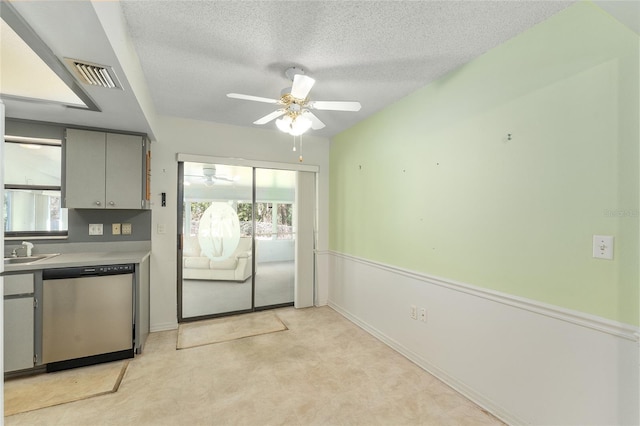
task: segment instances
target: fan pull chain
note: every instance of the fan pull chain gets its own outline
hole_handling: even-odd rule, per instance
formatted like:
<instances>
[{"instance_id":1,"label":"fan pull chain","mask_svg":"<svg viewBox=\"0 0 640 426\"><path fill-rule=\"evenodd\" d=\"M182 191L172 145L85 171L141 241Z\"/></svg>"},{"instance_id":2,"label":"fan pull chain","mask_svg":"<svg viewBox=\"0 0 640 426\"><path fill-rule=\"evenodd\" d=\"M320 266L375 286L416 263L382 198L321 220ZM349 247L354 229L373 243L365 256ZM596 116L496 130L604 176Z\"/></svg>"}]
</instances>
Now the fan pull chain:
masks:
<instances>
[{"instance_id":1,"label":"fan pull chain","mask_svg":"<svg viewBox=\"0 0 640 426\"><path fill-rule=\"evenodd\" d=\"M299 158L299 162L303 162L302 147L302 135L300 135L299 138L299 149L300 147L299 154L300 152Z\"/></svg>"},{"instance_id":2,"label":"fan pull chain","mask_svg":"<svg viewBox=\"0 0 640 426\"><path fill-rule=\"evenodd\" d=\"M296 152L296 144L295 146L296 141L296 137L294 135L293 137L293 147L292 151L295 152Z\"/></svg>"}]
</instances>

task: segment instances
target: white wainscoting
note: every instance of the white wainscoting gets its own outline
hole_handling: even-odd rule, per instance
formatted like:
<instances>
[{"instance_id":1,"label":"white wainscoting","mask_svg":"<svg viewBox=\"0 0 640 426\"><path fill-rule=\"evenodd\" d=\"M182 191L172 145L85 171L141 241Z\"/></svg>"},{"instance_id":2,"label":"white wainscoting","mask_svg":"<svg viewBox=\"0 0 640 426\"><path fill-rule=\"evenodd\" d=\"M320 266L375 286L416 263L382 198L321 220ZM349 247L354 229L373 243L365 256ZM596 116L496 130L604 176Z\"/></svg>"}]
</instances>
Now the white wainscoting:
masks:
<instances>
[{"instance_id":1,"label":"white wainscoting","mask_svg":"<svg viewBox=\"0 0 640 426\"><path fill-rule=\"evenodd\" d=\"M556 425L637 425L639 421L639 329L625 324L473 286L432 277L330 251L328 304L349 319L509 424ZM427 322L410 319L410 305L427 309Z\"/></svg>"},{"instance_id":2,"label":"white wainscoting","mask_svg":"<svg viewBox=\"0 0 640 426\"><path fill-rule=\"evenodd\" d=\"M314 302L315 306L324 306L328 304L328 297L330 277L330 255L329 251L323 250L316 250L315 265L315 295Z\"/></svg>"}]
</instances>

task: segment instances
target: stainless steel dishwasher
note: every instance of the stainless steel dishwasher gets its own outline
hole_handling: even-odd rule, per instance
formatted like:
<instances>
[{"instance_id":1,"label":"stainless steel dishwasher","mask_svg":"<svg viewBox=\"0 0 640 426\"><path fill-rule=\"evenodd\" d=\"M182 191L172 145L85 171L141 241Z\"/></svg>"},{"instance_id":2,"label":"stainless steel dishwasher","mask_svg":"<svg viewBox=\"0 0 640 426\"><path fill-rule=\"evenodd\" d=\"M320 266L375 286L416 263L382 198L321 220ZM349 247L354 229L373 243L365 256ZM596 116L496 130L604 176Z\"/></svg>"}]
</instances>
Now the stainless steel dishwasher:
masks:
<instances>
[{"instance_id":1,"label":"stainless steel dishwasher","mask_svg":"<svg viewBox=\"0 0 640 426\"><path fill-rule=\"evenodd\" d=\"M82 267L47 269L43 271L42 320L42 362L47 365L47 371L53 371L134 357L133 329L134 265L128 264Z\"/></svg>"}]
</instances>

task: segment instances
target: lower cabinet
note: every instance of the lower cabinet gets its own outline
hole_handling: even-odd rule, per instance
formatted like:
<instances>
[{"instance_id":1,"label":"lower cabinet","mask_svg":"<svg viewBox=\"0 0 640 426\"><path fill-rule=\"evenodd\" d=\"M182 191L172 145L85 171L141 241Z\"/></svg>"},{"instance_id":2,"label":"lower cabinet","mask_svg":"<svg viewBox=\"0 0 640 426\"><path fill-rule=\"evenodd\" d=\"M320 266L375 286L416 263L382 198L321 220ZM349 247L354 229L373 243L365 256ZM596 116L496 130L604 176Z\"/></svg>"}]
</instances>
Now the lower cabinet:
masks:
<instances>
[{"instance_id":1,"label":"lower cabinet","mask_svg":"<svg viewBox=\"0 0 640 426\"><path fill-rule=\"evenodd\" d=\"M34 364L34 275L30 274L4 275L4 372L9 372L33 368Z\"/></svg>"}]
</instances>

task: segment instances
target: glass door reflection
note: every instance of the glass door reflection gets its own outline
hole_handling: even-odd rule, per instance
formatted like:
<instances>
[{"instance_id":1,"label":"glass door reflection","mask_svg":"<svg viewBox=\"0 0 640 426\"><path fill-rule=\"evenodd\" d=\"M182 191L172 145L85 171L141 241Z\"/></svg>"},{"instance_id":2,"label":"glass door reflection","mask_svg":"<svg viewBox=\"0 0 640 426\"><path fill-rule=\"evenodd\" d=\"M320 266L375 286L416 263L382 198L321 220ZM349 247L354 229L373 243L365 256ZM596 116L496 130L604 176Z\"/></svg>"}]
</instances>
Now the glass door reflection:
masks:
<instances>
[{"instance_id":1,"label":"glass door reflection","mask_svg":"<svg viewBox=\"0 0 640 426\"><path fill-rule=\"evenodd\" d=\"M294 298L295 266L295 226L294 222L296 173L292 171L269 169L256 169L256 192L254 209L255 219L256 266L255 283L255 308L263 308L267 306L280 306L293 304Z\"/></svg>"},{"instance_id":2,"label":"glass door reflection","mask_svg":"<svg viewBox=\"0 0 640 426\"><path fill-rule=\"evenodd\" d=\"M281 170L191 162L180 163L182 209L181 214L182 230L181 263L179 287L180 321L225 315L276 307L294 305L296 222L296 172Z\"/></svg>"},{"instance_id":3,"label":"glass door reflection","mask_svg":"<svg viewBox=\"0 0 640 426\"><path fill-rule=\"evenodd\" d=\"M181 309L181 318L202 317L253 310L252 287L253 263L252 232L253 168L202 163L185 162L183 168L183 203Z\"/></svg>"}]
</instances>

